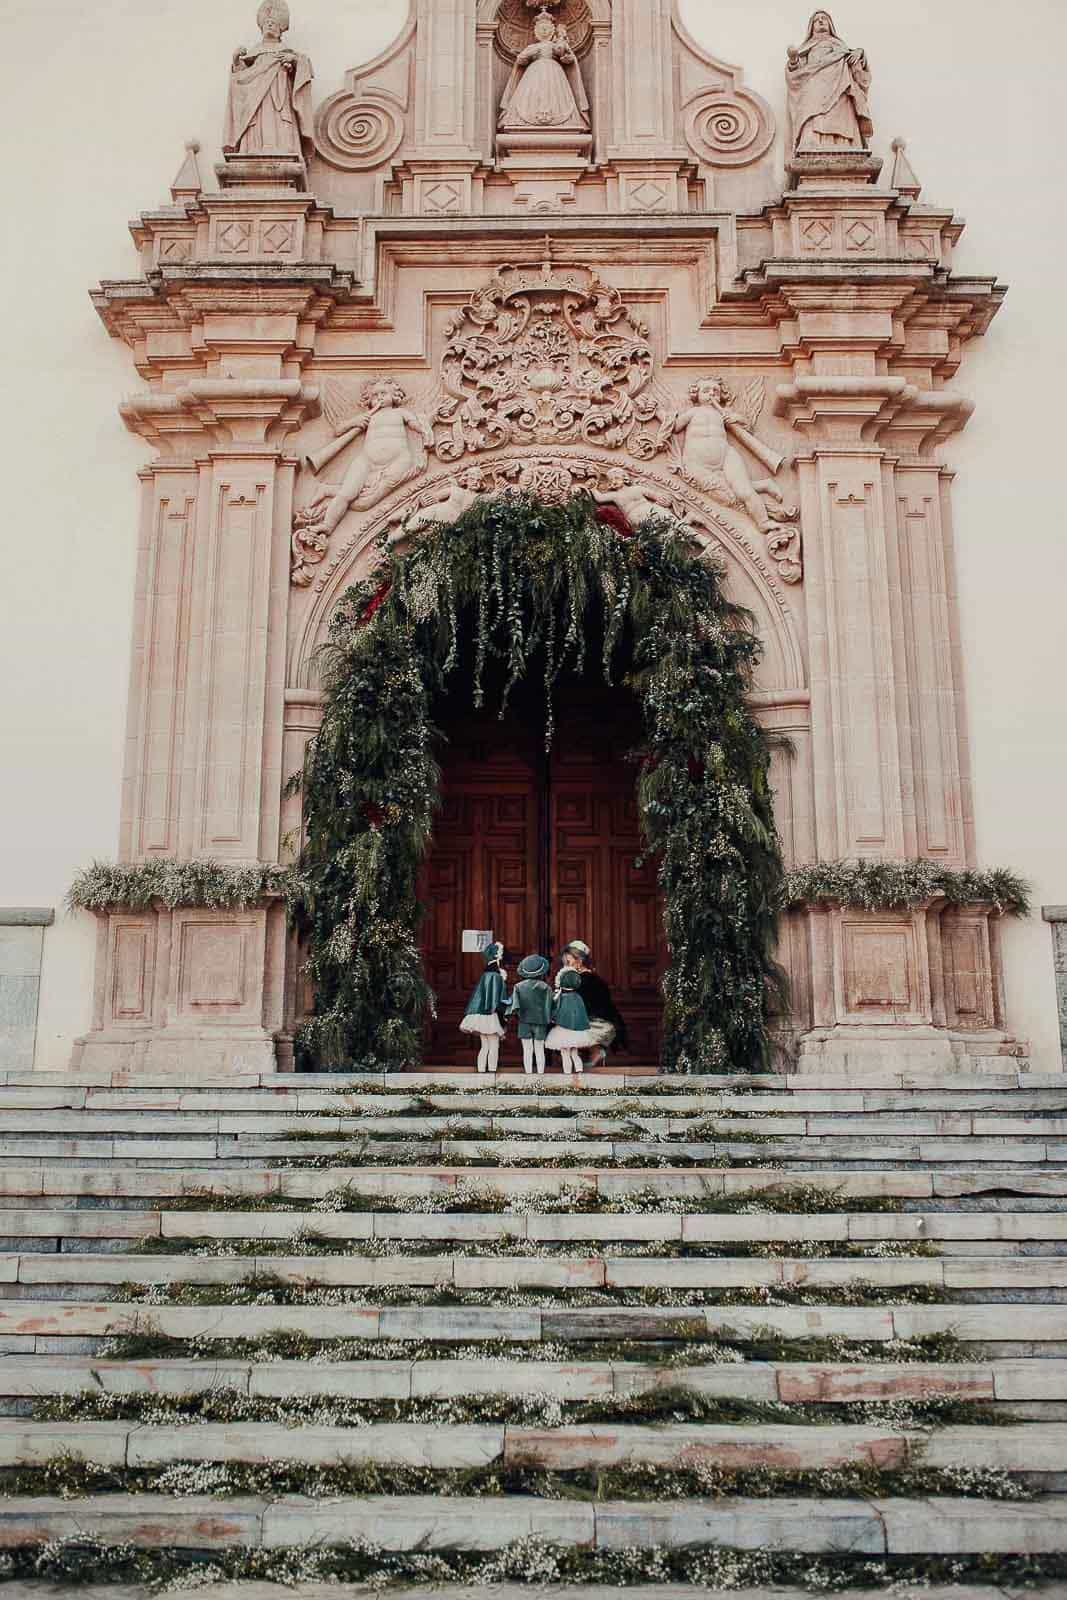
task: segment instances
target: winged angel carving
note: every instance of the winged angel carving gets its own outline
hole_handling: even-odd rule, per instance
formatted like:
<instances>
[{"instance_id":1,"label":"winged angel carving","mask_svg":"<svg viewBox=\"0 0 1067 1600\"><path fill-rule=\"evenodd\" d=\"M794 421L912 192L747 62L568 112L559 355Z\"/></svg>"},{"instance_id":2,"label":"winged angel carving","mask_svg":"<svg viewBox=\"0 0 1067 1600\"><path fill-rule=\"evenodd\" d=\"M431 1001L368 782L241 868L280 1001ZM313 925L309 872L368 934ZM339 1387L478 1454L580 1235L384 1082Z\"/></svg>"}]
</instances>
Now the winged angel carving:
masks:
<instances>
[{"instance_id":1,"label":"winged angel carving","mask_svg":"<svg viewBox=\"0 0 1067 1600\"><path fill-rule=\"evenodd\" d=\"M434 445L432 425L407 405L407 392L392 379L373 379L357 390L339 380L330 380L324 385L323 408L335 436L332 442L304 463L315 475L361 437L363 442L339 484L327 484L294 519L293 547L294 559L293 582L304 587L312 580L311 567L323 559L331 535L351 509L367 510L426 468L428 452Z\"/></svg>"},{"instance_id":2,"label":"winged angel carving","mask_svg":"<svg viewBox=\"0 0 1067 1600\"><path fill-rule=\"evenodd\" d=\"M340 484L325 485L293 521L294 583L307 586L326 553L330 537L349 511L370 509L423 470L431 450L443 465L497 451L544 452L567 477L557 447L595 447L647 463L664 456L673 470L720 506L745 512L766 536L781 575L793 583L800 578L798 511L786 505L773 480L784 459L755 434L764 403L764 380L755 377L735 398L722 377L708 377L693 385L687 408L657 379L648 326L632 315L619 292L583 265L553 262L548 240L542 264L503 266L446 322L437 389L412 406L405 390L391 378L371 380L358 391L338 380L326 383L323 404L335 438L306 464L314 475L357 441L361 442ZM745 455L754 457L771 476L753 482ZM472 480L458 485L470 499L486 491ZM454 505L436 484L437 505ZM626 486L620 481L608 485L613 494Z\"/></svg>"}]
</instances>

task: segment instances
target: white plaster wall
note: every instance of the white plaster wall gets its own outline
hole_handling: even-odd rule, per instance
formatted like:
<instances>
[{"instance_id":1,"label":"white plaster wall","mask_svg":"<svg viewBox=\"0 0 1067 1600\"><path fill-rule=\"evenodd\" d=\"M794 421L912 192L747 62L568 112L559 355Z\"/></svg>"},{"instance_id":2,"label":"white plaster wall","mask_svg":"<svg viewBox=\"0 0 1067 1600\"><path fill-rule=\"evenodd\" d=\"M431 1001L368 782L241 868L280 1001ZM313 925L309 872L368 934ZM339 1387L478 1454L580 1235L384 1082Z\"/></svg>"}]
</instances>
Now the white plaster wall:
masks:
<instances>
[{"instance_id":1,"label":"white plaster wall","mask_svg":"<svg viewBox=\"0 0 1067 1600\"><path fill-rule=\"evenodd\" d=\"M116 851L137 500L136 470L145 448L122 430L114 407L138 383L124 350L108 340L85 295L94 280L133 273L126 220L165 199L188 137L200 138L205 178L216 160L227 69L234 45L254 38L254 0L112 1L96 8L73 0L7 0L7 248L3 257L8 373L2 405L7 488L4 581L0 589L0 753L0 904L56 905L79 866ZM968 432L951 447L958 470L958 544L981 860L1017 866L1034 881L1036 904L1067 901L1063 819L1067 771L1062 705L1067 617L1058 414L1065 341L1060 289L1067 231L1057 178L1063 163L1061 66L1067 54L1067 15L1058 0L1016 0L1007 31L1002 6L987 0L855 0L834 10L841 34L866 48L873 66L877 149L904 134L928 198L970 219L956 270L1000 276L1013 290L989 337L973 349L959 383L980 405ZM784 47L801 39L808 7L780 0L681 0L685 23L713 53L744 66L748 82L781 112ZM405 0L296 0L293 42L313 55L320 97L339 87L344 70L376 53L400 28ZM92 919L60 913L46 936L37 1066L65 1067L72 1038L88 1024L93 934ZM1049 932L1038 919L1006 931L1008 1005L1015 1025L1032 1039L1037 1067L1058 1065Z\"/></svg>"}]
</instances>

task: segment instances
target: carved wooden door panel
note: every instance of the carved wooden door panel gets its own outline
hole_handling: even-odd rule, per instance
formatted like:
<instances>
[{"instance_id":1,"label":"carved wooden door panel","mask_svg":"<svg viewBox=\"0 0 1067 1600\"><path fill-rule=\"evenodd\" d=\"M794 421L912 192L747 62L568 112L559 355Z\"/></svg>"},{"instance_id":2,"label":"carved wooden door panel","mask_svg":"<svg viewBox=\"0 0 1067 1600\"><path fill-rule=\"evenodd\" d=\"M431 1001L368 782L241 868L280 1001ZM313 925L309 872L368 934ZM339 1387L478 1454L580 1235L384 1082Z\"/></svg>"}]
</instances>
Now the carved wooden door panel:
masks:
<instances>
[{"instance_id":1,"label":"carved wooden door panel","mask_svg":"<svg viewBox=\"0 0 1067 1600\"><path fill-rule=\"evenodd\" d=\"M481 956L461 953L463 929L489 929L520 959L541 924L541 803L543 762L522 729L503 729L500 724L473 718L451 736L443 758L442 806L422 879L420 897L426 909L422 945L428 980L438 998L438 1017L428 1030L427 1059L433 1063L472 1065L472 1042L457 1030L470 995L485 965Z\"/></svg>"},{"instance_id":2,"label":"carved wooden door panel","mask_svg":"<svg viewBox=\"0 0 1067 1600\"><path fill-rule=\"evenodd\" d=\"M593 950L597 970L611 988L630 1035L630 1059L650 1064L658 1058L662 1004L658 987L665 966L659 893L653 864L638 865L642 848L635 793L635 771L618 753L626 744L611 746L610 729L569 730L570 738L552 761L549 790L550 834L549 840L550 916L555 941L554 952L571 939L582 938Z\"/></svg>"}]
</instances>

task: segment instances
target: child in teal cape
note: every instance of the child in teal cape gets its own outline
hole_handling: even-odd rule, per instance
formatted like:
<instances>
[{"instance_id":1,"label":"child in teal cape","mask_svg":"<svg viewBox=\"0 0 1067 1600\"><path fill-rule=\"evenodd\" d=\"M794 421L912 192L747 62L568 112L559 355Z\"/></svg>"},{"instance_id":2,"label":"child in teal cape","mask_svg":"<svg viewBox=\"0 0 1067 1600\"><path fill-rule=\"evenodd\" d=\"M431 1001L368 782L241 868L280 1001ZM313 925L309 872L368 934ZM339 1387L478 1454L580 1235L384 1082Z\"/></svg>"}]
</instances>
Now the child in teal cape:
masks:
<instances>
[{"instance_id":1,"label":"child in teal cape","mask_svg":"<svg viewBox=\"0 0 1067 1600\"><path fill-rule=\"evenodd\" d=\"M550 969L550 962L539 954L524 958L518 969L520 980L514 989L508 1014L518 1018L518 1032L522 1047L524 1072L531 1076L535 1069L538 1075L545 1075L545 1041L551 1025L552 989L544 980Z\"/></svg>"},{"instance_id":2,"label":"child in teal cape","mask_svg":"<svg viewBox=\"0 0 1067 1600\"><path fill-rule=\"evenodd\" d=\"M560 1052L564 1075L582 1074L584 1070L580 1050L589 1048L597 1043L597 1036L591 1028L588 1013L581 995L581 974L574 969L563 969L557 977L552 1009L553 1026L545 1041L547 1049Z\"/></svg>"},{"instance_id":3,"label":"child in teal cape","mask_svg":"<svg viewBox=\"0 0 1067 1600\"><path fill-rule=\"evenodd\" d=\"M460 1024L461 1031L478 1036L480 1040L477 1069L480 1074L498 1072L500 1043L506 1032L500 1015L508 1003L507 974L503 965L504 945L495 943L488 946L484 952L485 969L469 1001L465 1015Z\"/></svg>"}]
</instances>

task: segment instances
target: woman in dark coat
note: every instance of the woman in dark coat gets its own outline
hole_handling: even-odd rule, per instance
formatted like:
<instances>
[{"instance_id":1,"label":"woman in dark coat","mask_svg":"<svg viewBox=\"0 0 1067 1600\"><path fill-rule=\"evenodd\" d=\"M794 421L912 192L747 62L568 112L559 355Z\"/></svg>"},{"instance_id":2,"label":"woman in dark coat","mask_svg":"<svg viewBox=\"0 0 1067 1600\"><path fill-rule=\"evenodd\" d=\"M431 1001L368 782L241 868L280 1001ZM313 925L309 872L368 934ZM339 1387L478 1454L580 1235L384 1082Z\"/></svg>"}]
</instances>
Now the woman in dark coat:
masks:
<instances>
[{"instance_id":1,"label":"woman in dark coat","mask_svg":"<svg viewBox=\"0 0 1067 1600\"><path fill-rule=\"evenodd\" d=\"M628 1050L628 1039L626 1025L615 1005L608 984L595 972L590 949L583 941L575 940L566 946L562 953L563 965L579 972L581 979L580 993L590 1020L590 1030L597 1035L597 1042L591 1056L586 1062L587 1067L595 1067L605 1063L609 1048Z\"/></svg>"}]
</instances>

